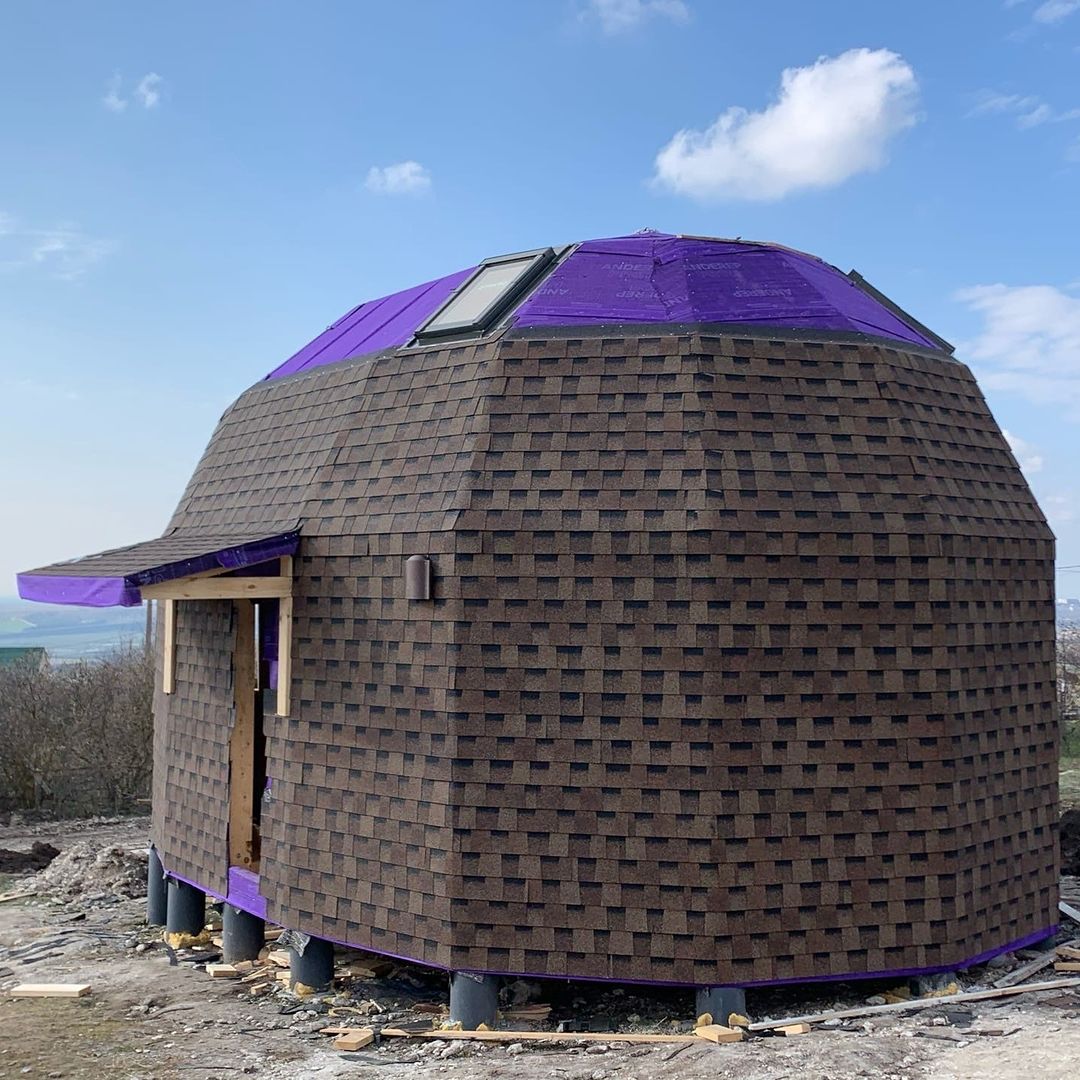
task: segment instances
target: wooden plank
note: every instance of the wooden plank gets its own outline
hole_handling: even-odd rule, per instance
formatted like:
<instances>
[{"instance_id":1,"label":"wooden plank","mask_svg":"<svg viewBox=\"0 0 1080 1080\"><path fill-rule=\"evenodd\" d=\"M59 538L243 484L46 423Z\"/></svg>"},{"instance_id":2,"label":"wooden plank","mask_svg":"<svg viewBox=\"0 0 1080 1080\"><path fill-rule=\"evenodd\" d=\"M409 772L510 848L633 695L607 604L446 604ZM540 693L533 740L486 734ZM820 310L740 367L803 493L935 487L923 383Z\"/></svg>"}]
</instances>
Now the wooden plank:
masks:
<instances>
[{"instance_id":1,"label":"wooden plank","mask_svg":"<svg viewBox=\"0 0 1080 1080\"><path fill-rule=\"evenodd\" d=\"M44 997L59 998L78 998L87 995L91 992L91 984L55 983L44 983L40 984L21 984L16 986L9 991L10 997L23 998L40 998Z\"/></svg>"},{"instance_id":2,"label":"wooden plank","mask_svg":"<svg viewBox=\"0 0 1080 1080\"><path fill-rule=\"evenodd\" d=\"M38 895L37 890L24 890L20 891L16 891L0 894L0 903L2 903L32 897Z\"/></svg>"},{"instance_id":3,"label":"wooden plank","mask_svg":"<svg viewBox=\"0 0 1080 1080\"><path fill-rule=\"evenodd\" d=\"M176 600L166 599L163 603L163 666L162 685L163 693L170 694L174 693L175 679L175 649L176 627Z\"/></svg>"},{"instance_id":4,"label":"wooden plank","mask_svg":"<svg viewBox=\"0 0 1080 1080\"><path fill-rule=\"evenodd\" d=\"M293 561L291 557L282 557L281 564L282 580L287 580L289 584L289 592L282 596L279 602L278 650L277 695L276 711L278 716L288 716L290 709L293 604L291 592Z\"/></svg>"},{"instance_id":5,"label":"wooden plank","mask_svg":"<svg viewBox=\"0 0 1080 1080\"><path fill-rule=\"evenodd\" d=\"M213 978L239 978L240 972L232 964L220 963L209 963L205 965L206 973Z\"/></svg>"},{"instance_id":6,"label":"wooden plank","mask_svg":"<svg viewBox=\"0 0 1080 1080\"><path fill-rule=\"evenodd\" d=\"M760 1022L749 1025L750 1031L764 1031L800 1023L816 1023L833 1019L843 1019L913 1010L999 998L1035 991L1080 987L1080 978L1070 978L976 992L965 992L933 998L918 999L891 1004L858 1007L790 1017L774 1021Z\"/></svg>"},{"instance_id":7,"label":"wooden plank","mask_svg":"<svg viewBox=\"0 0 1080 1080\"><path fill-rule=\"evenodd\" d=\"M594 1042L665 1043L700 1044L701 1040L696 1035L595 1032L497 1031L462 1031L433 1029L429 1031L414 1032L398 1028L382 1028L381 1036L392 1037L453 1040L460 1039L494 1042Z\"/></svg>"},{"instance_id":8,"label":"wooden plank","mask_svg":"<svg viewBox=\"0 0 1080 1080\"><path fill-rule=\"evenodd\" d=\"M1053 951L1046 954L1024 964L996 980L991 984L996 988L1001 988L1018 984L1037 972L1041 971L1053 964L1055 959Z\"/></svg>"},{"instance_id":9,"label":"wooden plank","mask_svg":"<svg viewBox=\"0 0 1080 1080\"><path fill-rule=\"evenodd\" d=\"M291 590L291 580L281 577L219 577L204 579L197 579L186 582L168 582L157 585L140 587L143 598L183 600L250 599L277 598L288 596Z\"/></svg>"},{"instance_id":10,"label":"wooden plank","mask_svg":"<svg viewBox=\"0 0 1080 1080\"><path fill-rule=\"evenodd\" d=\"M1080 911L1076 908L1064 901L1059 901L1059 911L1075 922L1080 923Z\"/></svg>"},{"instance_id":11,"label":"wooden plank","mask_svg":"<svg viewBox=\"0 0 1080 1080\"><path fill-rule=\"evenodd\" d=\"M355 1051L371 1044L374 1040L374 1031L368 1027L358 1029L347 1029L336 1036L332 1044L335 1049L345 1051Z\"/></svg>"},{"instance_id":12,"label":"wooden plank","mask_svg":"<svg viewBox=\"0 0 1080 1080\"><path fill-rule=\"evenodd\" d=\"M695 1028L694 1035L698 1038L719 1044L723 1043L740 1042L743 1038L743 1032L739 1029L717 1024L706 1024Z\"/></svg>"},{"instance_id":13,"label":"wooden plank","mask_svg":"<svg viewBox=\"0 0 1080 1080\"><path fill-rule=\"evenodd\" d=\"M234 722L230 737L229 762L229 814L228 843L230 864L250 869L254 866L253 825L254 806L255 684L255 637L254 606L250 600L234 601L236 627L233 658Z\"/></svg>"},{"instance_id":14,"label":"wooden plank","mask_svg":"<svg viewBox=\"0 0 1080 1080\"><path fill-rule=\"evenodd\" d=\"M802 1035L810 1033L811 1029L811 1025L807 1023L798 1023L783 1026L772 1030L777 1034L789 1037Z\"/></svg>"},{"instance_id":15,"label":"wooden plank","mask_svg":"<svg viewBox=\"0 0 1080 1080\"><path fill-rule=\"evenodd\" d=\"M1067 961L1063 962L1058 962L1054 964L1055 971L1062 972L1080 972L1080 962L1072 961Z\"/></svg>"}]
</instances>

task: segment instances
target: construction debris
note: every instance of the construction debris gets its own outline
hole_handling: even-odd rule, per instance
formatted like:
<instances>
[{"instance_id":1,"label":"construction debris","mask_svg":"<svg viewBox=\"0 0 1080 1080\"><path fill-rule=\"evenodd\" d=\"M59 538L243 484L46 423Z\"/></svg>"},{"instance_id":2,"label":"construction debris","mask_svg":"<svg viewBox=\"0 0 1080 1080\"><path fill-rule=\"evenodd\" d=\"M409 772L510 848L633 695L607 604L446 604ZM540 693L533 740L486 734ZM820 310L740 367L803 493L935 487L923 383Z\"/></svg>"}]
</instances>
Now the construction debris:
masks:
<instances>
[{"instance_id":1,"label":"construction debris","mask_svg":"<svg viewBox=\"0 0 1080 1080\"><path fill-rule=\"evenodd\" d=\"M41 983L39 984L21 984L16 986L9 991L10 996L16 998L78 998L88 995L91 991L91 984Z\"/></svg>"},{"instance_id":2,"label":"construction debris","mask_svg":"<svg viewBox=\"0 0 1080 1080\"><path fill-rule=\"evenodd\" d=\"M885 1004L835 1010L787 1018L782 1020L754 1023L749 1026L749 1031L764 1031L800 1023L812 1023L929 1008L949 1004L987 1000L1042 990L1062 989L1068 987L1080 987L1080 978L1072 978L983 991L962 992L943 997L921 999Z\"/></svg>"},{"instance_id":3,"label":"construction debris","mask_svg":"<svg viewBox=\"0 0 1080 1080\"><path fill-rule=\"evenodd\" d=\"M413 1031L400 1028L384 1027L380 1033L382 1037L432 1039L456 1039L492 1042L586 1042L609 1043L615 1042L638 1043L699 1043L702 1037L698 1035L603 1032L585 1032L567 1033L544 1031L464 1031L437 1029ZM735 1031L736 1035L741 1039L741 1032Z\"/></svg>"},{"instance_id":4,"label":"construction debris","mask_svg":"<svg viewBox=\"0 0 1080 1080\"><path fill-rule=\"evenodd\" d=\"M138 898L146 895L147 868L148 858L145 851L135 851L116 845L102 848L89 841L81 841L73 844L59 855L27 884L42 894L61 900L69 900L90 895L102 895L117 898Z\"/></svg>"},{"instance_id":5,"label":"construction debris","mask_svg":"<svg viewBox=\"0 0 1080 1080\"><path fill-rule=\"evenodd\" d=\"M374 1031L368 1027L359 1029L344 1029L335 1038L333 1044L335 1049L352 1052L369 1045L374 1041L375 1035Z\"/></svg>"}]
</instances>

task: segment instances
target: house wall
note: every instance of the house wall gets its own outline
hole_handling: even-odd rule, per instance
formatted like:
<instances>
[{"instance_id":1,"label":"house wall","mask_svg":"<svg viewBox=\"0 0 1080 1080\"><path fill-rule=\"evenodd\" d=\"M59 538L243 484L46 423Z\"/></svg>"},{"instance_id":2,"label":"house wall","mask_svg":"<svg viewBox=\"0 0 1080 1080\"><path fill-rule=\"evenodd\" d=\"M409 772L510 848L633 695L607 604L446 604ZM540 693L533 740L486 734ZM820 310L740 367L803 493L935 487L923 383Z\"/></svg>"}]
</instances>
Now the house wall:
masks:
<instances>
[{"instance_id":1,"label":"house wall","mask_svg":"<svg viewBox=\"0 0 1080 1080\"><path fill-rule=\"evenodd\" d=\"M1044 930L1056 921L1056 730L1053 700L1053 538L967 368L944 358L872 344L711 337L692 331L654 336L521 337L334 365L252 388L225 417L173 523L182 528L225 514L303 519L296 588L292 716L269 721L272 801L265 809L262 884L272 919L311 932L455 968L695 983L768 981L952 965ZM174 786L156 790L155 829L168 831L193 771L217 784L212 745L201 758L165 738L158 755ZM433 602L404 600L404 558L430 555L436 574ZM224 833L200 837L202 873L223 874ZM189 667L176 693L200 701L216 676Z\"/></svg>"},{"instance_id":2,"label":"house wall","mask_svg":"<svg viewBox=\"0 0 1080 1080\"><path fill-rule=\"evenodd\" d=\"M235 633L232 601L187 601L177 604L175 659L176 693L165 696L158 685L155 694L154 765L152 796L152 834L162 861L169 870L224 896L227 891L229 801L228 796L229 740L234 714L232 668ZM162 616L159 612L157 639L159 655L163 644Z\"/></svg>"}]
</instances>

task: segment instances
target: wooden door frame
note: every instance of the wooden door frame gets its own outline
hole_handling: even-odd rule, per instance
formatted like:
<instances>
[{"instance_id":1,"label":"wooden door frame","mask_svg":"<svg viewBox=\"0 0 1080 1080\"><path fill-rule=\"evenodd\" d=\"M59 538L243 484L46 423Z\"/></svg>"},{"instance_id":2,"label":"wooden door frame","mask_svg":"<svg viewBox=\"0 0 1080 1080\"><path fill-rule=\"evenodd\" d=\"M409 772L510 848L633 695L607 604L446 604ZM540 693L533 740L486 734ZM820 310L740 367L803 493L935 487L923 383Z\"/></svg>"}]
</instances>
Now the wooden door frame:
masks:
<instances>
[{"instance_id":1,"label":"wooden door frame","mask_svg":"<svg viewBox=\"0 0 1080 1080\"><path fill-rule=\"evenodd\" d=\"M233 599L235 630L233 658L234 721L229 742L229 814L228 837L229 865L257 871L257 859L254 842L254 803L255 739L257 667L254 602L249 599Z\"/></svg>"}]
</instances>

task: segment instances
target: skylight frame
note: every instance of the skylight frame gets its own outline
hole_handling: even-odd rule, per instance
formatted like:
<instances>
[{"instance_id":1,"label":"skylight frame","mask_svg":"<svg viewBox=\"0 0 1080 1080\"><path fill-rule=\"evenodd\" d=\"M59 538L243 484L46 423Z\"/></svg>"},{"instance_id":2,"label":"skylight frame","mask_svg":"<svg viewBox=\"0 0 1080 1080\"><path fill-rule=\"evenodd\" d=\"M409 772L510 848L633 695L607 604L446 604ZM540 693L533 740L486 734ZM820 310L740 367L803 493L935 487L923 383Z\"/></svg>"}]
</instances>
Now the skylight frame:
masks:
<instances>
[{"instance_id":1,"label":"skylight frame","mask_svg":"<svg viewBox=\"0 0 1080 1080\"><path fill-rule=\"evenodd\" d=\"M547 247L489 258L480 263L475 270L414 332L416 340L421 343L460 336L481 334L492 327L498 320L517 304L557 259L555 248ZM488 304L485 308L470 319L439 325L440 315L469 292L470 288L483 278L486 271L492 267L521 261L521 270Z\"/></svg>"}]
</instances>

